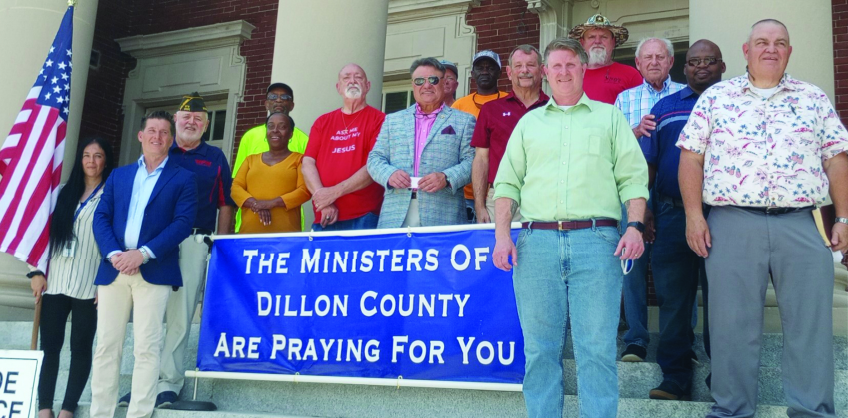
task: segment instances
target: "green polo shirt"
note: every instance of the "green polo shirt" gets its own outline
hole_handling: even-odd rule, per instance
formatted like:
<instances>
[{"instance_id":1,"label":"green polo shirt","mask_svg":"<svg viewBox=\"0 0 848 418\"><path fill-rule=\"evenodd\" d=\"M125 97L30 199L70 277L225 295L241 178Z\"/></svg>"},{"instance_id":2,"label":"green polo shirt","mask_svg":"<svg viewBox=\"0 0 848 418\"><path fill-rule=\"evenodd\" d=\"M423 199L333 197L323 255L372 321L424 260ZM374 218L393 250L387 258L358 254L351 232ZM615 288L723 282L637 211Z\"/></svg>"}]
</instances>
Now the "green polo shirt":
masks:
<instances>
[{"instance_id":1,"label":"green polo shirt","mask_svg":"<svg viewBox=\"0 0 848 418\"><path fill-rule=\"evenodd\" d=\"M239 144L238 152L233 166L232 177L235 178L241 165L248 156L268 151L269 147L266 136L267 129L265 124L253 127L244 134ZM295 127L292 137L289 143L289 150L297 153L304 154L308 141L308 136L299 129ZM235 232L238 233L241 225L241 208L238 208L235 217ZM303 217L303 210L301 207L301 229L305 230L305 223Z\"/></svg>"},{"instance_id":2,"label":"green polo shirt","mask_svg":"<svg viewBox=\"0 0 848 418\"><path fill-rule=\"evenodd\" d=\"M523 221L538 221L583 220L593 218L621 219L621 202L636 198L648 198L648 167L637 141L624 115L615 106L591 100L584 94L577 104L565 110L557 105L552 96L546 105L528 112L518 123L509 140L494 182L495 192L494 198L507 197L519 203Z\"/></svg>"}]
</instances>

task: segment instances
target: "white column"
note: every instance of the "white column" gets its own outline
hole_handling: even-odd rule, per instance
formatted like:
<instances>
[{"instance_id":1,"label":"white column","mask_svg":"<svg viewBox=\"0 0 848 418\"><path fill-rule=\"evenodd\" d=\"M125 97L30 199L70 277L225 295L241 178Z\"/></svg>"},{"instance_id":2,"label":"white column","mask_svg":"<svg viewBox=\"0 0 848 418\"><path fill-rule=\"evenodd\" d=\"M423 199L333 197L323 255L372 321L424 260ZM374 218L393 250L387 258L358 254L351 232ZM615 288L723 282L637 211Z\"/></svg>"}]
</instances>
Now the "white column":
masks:
<instances>
[{"instance_id":1,"label":"white column","mask_svg":"<svg viewBox=\"0 0 848 418\"><path fill-rule=\"evenodd\" d=\"M690 44L700 39L708 39L714 42L721 48L727 67L725 79L744 74L746 64L741 46L746 42L753 24L762 19L771 18L779 20L787 26L793 51L786 71L797 79L812 83L823 89L833 102L834 98L834 75L831 0L769 0L767 7L761 0L690 0L689 5L690 24L689 34Z\"/></svg>"},{"instance_id":2,"label":"white column","mask_svg":"<svg viewBox=\"0 0 848 418\"><path fill-rule=\"evenodd\" d=\"M0 120L0 140L5 140L24 101L38 74L67 9L67 2L62 0L0 0L0 48L6 60L0 67ZM71 93L71 103L64 158L63 181L69 175L76 150L87 80L98 0L78 0L74 13L73 65ZM32 308L33 302L28 280L23 276L27 270L25 264L4 253L0 253L0 304Z\"/></svg>"},{"instance_id":3,"label":"white column","mask_svg":"<svg viewBox=\"0 0 848 418\"><path fill-rule=\"evenodd\" d=\"M384 61L389 0L352 1L348 0L325 0L313 2L304 2L300 0L280 0L271 81L288 83L294 91L296 106L292 113L298 127L308 134L312 124L317 117L341 106L342 101L335 88L339 70L348 63L358 63L365 71L372 85L366 101L375 108L381 108Z\"/></svg>"},{"instance_id":4,"label":"white column","mask_svg":"<svg viewBox=\"0 0 848 418\"><path fill-rule=\"evenodd\" d=\"M291 115L299 128L308 134L312 124L320 115L341 107L342 101L335 87L340 69L348 63L356 63L364 69L371 84L366 102L377 109L381 108L385 50L389 0L323 0L319 2L304 2L300 0L280 0L277 23L271 82L284 82L293 88L296 106ZM302 205L307 230L314 220L311 200Z\"/></svg>"}]
</instances>

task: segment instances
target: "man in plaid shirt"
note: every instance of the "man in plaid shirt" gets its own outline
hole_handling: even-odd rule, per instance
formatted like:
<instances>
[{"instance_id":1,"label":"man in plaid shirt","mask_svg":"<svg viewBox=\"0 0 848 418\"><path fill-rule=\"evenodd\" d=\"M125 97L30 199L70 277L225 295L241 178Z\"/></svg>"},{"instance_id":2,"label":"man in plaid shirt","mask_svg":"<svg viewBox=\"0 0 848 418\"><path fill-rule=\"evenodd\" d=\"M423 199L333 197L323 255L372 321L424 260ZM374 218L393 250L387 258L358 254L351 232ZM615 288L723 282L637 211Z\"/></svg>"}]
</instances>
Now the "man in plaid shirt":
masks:
<instances>
[{"instance_id":1,"label":"man in plaid shirt","mask_svg":"<svg viewBox=\"0 0 848 418\"><path fill-rule=\"evenodd\" d=\"M614 105L623 112L637 138L650 138L650 132L656 128L655 115L650 114L652 107L661 99L682 90L686 85L670 81L669 72L673 64L673 46L669 40L658 38L647 38L639 42L636 51L636 66L644 79L643 84L619 93ZM646 245L645 253L635 263L623 286L625 318L629 327L623 338L626 347L622 355L622 361L641 362L646 358L649 337L647 326L647 291L646 278L648 262L650 255L650 245ZM650 200L645 217L646 230L644 236L648 243L653 242L653 218Z\"/></svg>"}]
</instances>

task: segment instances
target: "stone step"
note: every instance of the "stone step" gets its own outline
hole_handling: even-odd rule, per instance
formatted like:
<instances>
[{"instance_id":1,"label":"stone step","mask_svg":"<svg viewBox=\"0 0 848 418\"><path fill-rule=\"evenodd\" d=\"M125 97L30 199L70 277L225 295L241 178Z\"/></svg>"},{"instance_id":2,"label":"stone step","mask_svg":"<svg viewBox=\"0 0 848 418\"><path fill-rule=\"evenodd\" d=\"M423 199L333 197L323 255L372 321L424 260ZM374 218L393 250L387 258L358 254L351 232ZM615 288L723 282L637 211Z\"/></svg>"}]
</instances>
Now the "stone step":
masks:
<instances>
[{"instance_id":1,"label":"stone step","mask_svg":"<svg viewBox=\"0 0 848 418\"><path fill-rule=\"evenodd\" d=\"M285 418L300 418L325 416L342 417L387 417L410 418L445 416L460 418L465 417L526 417L522 395L516 393L507 400L512 404L506 409L485 407L484 402L490 400L485 394L475 391L459 405L447 405L442 403L439 394L432 394L423 402L416 402L412 404L390 404L380 408L370 407L365 400L361 406L354 409L324 407L329 403L324 400L314 405L315 412L307 414L290 412L302 408L295 406L279 409L276 404L263 407L264 411L246 412L242 409L235 411L232 405L217 404L220 409L230 409L209 412L180 411L165 409L154 410L153 418L246 418L250 417ZM646 417L683 418L702 417L710 410L710 403L698 402L662 401L637 399L620 399L618 418L642 418ZM786 407L761 405L757 407L756 418L786 418ZM565 395L563 417L577 416L578 404L576 396ZM89 417L90 404L82 402L76 412L76 417L83 418ZM125 418L127 408L117 408L115 418ZM848 418L848 412L844 410L837 410L836 417L841 418ZM62 403L57 403L54 409L58 412ZM402 398L404 396L388 394L389 397ZM376 400L374 396L368 399Z\"/></svg>"}]
</instances>

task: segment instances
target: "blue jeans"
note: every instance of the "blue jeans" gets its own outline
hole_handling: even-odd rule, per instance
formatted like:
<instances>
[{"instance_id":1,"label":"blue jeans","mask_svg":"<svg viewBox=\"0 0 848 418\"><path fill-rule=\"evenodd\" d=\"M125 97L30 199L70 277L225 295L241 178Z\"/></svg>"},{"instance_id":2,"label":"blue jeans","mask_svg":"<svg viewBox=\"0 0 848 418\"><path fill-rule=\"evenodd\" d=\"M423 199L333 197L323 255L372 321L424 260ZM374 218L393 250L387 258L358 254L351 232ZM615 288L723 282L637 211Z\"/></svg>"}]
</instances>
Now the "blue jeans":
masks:
<instances>
[{"instance_id":1,"label":"blue jeans","mask_svg":"<svg viewBox=\"0 0 848 418\"><path fill-rule=\"evenodd\" d=\"M625 318L629 328L623 336L624 345L634 344L647 349L650 339L647 327L647 283L646 279L651 250L651 244L646 243L643 255L635 261L631 271L623 280L623 291ZM626 208L622 204L621 234L626 231L627 217ZM650 208L653 200L648 202Z\"/></svg>"},{"instance_id":2,"label":"blue jeans","mask_svg":"<svg viewBox=\"0 0 848 418\"><path fill-rule=\"evenodd\" d=\"M338 221L333 224L322 227L319 222L312 225L312 230L316 232L327 231L362 230L365 229L376 229L378 223L379 217L378 215L372 213L368 213L360 217L342 221Z\"/></svg>"},{"instance_id":3,"label":"blue jeans","mask_svg":"<svg viewBox=\"0 0 848 418\"><path fill-rule=\"evenodd\" d=\"M526 360L523 390L529 417L561 417L563 413L563 347L566 339L567 327L566 320L570 317L577 375L580 417L615 417L617 413L618 389L616 339L619 315L622 275L619 259L613 255L620 236L616 227L598 227L571 231L541 230L521 230L517 241L518 263L514 269L513 280L516 302L524 339Z\"/></svg>"},{"instance_id":4,"label":"blue jeans","mask_svg":"<svg viewBox=\"0 0 848 418\"><path fill-rule=\"evenodd\" d=\"M690 357L694 336L691 322L693 305L696 299L700 271L703 267L703 260L689 248L686 238L686 219L684 209L665 202L655 202L656 239L653 245L651 260L653 268L654 283L659 307L660 340L657 352L657 361L663 372L663 379L673 381L687 394L691 391L693 368Z\"/></svg>"}]
</instances>

